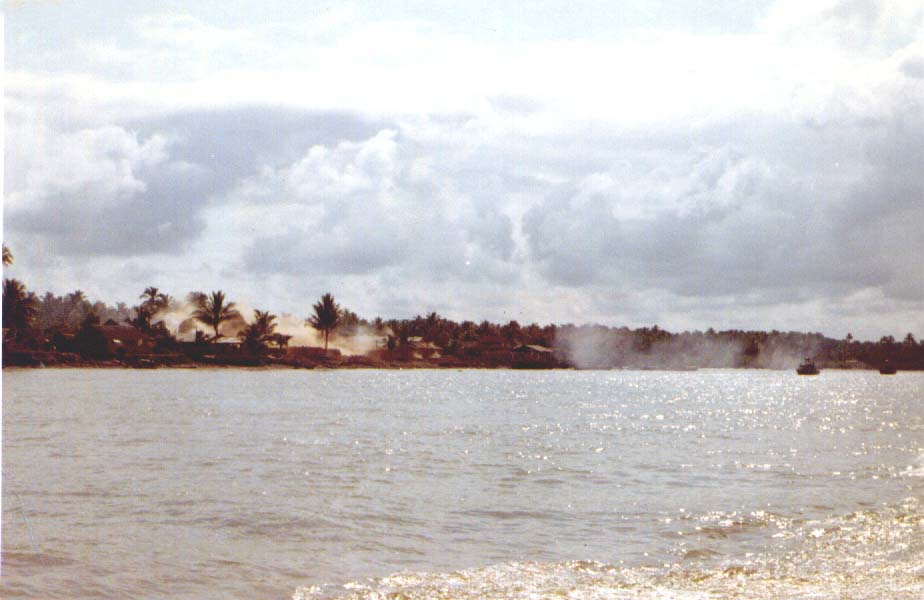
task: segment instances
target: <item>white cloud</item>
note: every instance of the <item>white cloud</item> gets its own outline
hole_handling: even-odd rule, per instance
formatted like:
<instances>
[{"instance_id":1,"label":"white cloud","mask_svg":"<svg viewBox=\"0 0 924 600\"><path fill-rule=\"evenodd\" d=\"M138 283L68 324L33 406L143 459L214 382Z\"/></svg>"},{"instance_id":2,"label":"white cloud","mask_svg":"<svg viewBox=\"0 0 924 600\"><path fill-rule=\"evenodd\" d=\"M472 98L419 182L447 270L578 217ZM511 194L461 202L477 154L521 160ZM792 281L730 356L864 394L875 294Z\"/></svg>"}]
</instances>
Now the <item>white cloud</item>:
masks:
<instances>
[{"instance_id":1,"label":"white cloud","mask_svg":"<svg viewBox=\"0 0 924 600\"><path fill-rule=\"evenodd\" d=\"M45 208L47 203L74 200L79 197L85 202L105 209L145 191L147 186L138 176L139 171L157 167L167 159L165 138L156 135L146 140L139 140L137 136L116 125L91 129L84 129L50 137L45 129L33 130L29 152L22 152L16 157L25 163L19 170L24 174L24 187L8 195L9 210Z\"/></svg>"},{"instance_id":2,"label":"white cloud","mask_svg":"<svg viewBox=\"0 0 924 600\"><path fill-rule=\"evenodd\" d=\"M373 21L351 11L334 11L301 21L225 27L186 15L151 15L108 37L76 40L55 55L23 53L38 42L28 31L14 32L15 59L7 75L8 233L56 255L79 254L112 270L110 255L176 254L166 260L181 287L220 286L222 276L243 291L279 293L286 311L313 286L344 290L357 304L389 314L418 304L458 315L579 320L577 313L612 322L665 318L689 326L729 314L758 327L778 310L831 327L843 326L836 312L875 296L901 320L924 289L924 274L914 258L924 251L912 224L922 222L924 112L923 9L919 2L826 1L807 3L778 2L754 31L731 34L643 30L613 38L515 41L450 32L420 20ZM888 320L870 316L869 329ZM267 290L248 281L265 277Z\"/></svg>"},{"instance_id":3,"label":"white cloud","mask_svg":"<svg viewBox=\"0 0 924 600\"><path fill-rule=\"evenodd\" d=\"M294 274L365 274L389 267L414 278L467 277L473 261L477 263L479 277L491 277L493 272L510 277L511 230L510 219L489 203L477 202L457 188L452 166L444 164L395 129L386 129L361 142L343 142L332 147L313 146L302 159L280 169L265 169L257 176L246 181L233 192L231 204L214 209L219 228L249 242L246 263L256 272L280 272ZM421 162L436 165L434 172L420 169ZM264 215L257 221L256 211Z\"/></svg>"},{"instance_id":4,"label":"white cloud","mask_svg":"<svg viewBox=\"0 0 924 600\"><path fill-rule=\"evenodd\" d=\"M764 29L790 43L811 44L817 47L833 45L840 51L856 52L889 53L919 37L924 23L924 6L917 0L778 0L771 7L762 22Z\"/></svg>"}]
</instances>

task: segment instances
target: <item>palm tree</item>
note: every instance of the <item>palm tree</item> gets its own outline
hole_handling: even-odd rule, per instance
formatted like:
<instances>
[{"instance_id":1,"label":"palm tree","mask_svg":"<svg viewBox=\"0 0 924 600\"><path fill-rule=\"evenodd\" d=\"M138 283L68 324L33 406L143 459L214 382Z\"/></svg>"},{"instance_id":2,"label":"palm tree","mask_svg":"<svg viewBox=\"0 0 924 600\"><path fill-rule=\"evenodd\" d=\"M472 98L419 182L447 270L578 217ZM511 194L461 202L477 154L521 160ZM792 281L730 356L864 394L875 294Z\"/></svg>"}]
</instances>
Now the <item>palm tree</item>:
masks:
<instances>
[{"instance_id":1,"label":"palm tree","mask_svg":"<svg viewBox=\"0 0 924 600\"><path fill-rule=\"evenodd\" d=\"M151 286L151 287L146 288L139 298L144 300L143 304L158 310L166 307L172 300L169 295L159 292L159 288Z\"/></svg>"},{"instance_id":2,"label":"palm tree","mask_svg":"<svg viewBox=\"0 0 924 600\"><path fill-rule=\"evenodd\" d=\"M2 246L2 262L3 266L7 266L13 264L13 256L11 252L7 246L4 243Z\"/></svg>"},{"instance_id":3,"label":"palm tree","mask_svg":"<svg viewBox=\"0 0 924 600\"><path fill-rule=\"evenodd\" d=\"M127 321L145 333L149 333L152 331L151 322L158 313L166 308L173 299L168 295L163 293L155 287L152 286L145 289L138 298L145 300L140 305L133 308L135 315L135 319L126 319Z\"/></svg>"},{"instance_id":4,"label":"palm tree","mask_svg":"<svg viewBox=\"0 0 924 600\"><path fill-rule=\"evenodd\" d=\"M340 320L340 308L336 303L333 297L330 293L325 293L321 298L319 302L313 305L315 314L307 319L306 323L315 329L324 333L324 338L325 342L324 349L326 354L328 347L328 343L330 332L334 330L338 325Z\"/></svg>"},{"instance_id":5,"label":"palm tree","mask_svg":"<svg viewBox=\"0 0 924 600\"><path fill-rule=\"evenodd\" d=\"M197 308L192 314L193 318L208 326L212 327L215 333L214 339L218 339L220 335L219 328L222 323L242 317L235 307L235 302L227 302L224 292L220 290L207 295L200 292L195 292L189 296L196 304Z\"/></svg>"},{"instance_id":6,"label":"palm tree","mask_svg":"<svg viewBox=\"0 0 924 600\"><path fill-rule=\"evenodd\" d=\"M167 308L173 299L169 295L159 292L159 288L151 286L145 289L139 298L145 300L138 306L134 307L136 317L128 321L144 332L150 332L153 318L161 311Z\"/></svg>"},{"instance_id":7,"label":"palm tree","mask_svg":"<svg viewBox=\"0 0 924 600\"><path fill-rule=\"evenodd\" d=\"M254 310L255 317L254 324L263 336L267 336L273 334L277 326L276 320L276 316L266 311Z\"/></svg>"},{"instance_id":8,"label":"palm tree","mask_svg":"<svg viewBox=\"0 0 924 600\"><path fill-rule=\"evenodd\" d=\"M263 350L268 342L274 339L274 332L277 326L276 320L276 316L266 311L254 310L254 321L245 328L244 335L245 344L250 348L258 353Z\"/></svg>"},{"instance_id":9,"label":"palm tree","mask_svg":"<svg viewBox=\"0 0 924 600\"><path fill-rule=\"evenodd\" d=\"M2 326L13 331L15 336L30 328L36 315L38 302L34 294L28 291L23 283L15 279L4 279L2 295Z\"/></svg>"}]
</instances>

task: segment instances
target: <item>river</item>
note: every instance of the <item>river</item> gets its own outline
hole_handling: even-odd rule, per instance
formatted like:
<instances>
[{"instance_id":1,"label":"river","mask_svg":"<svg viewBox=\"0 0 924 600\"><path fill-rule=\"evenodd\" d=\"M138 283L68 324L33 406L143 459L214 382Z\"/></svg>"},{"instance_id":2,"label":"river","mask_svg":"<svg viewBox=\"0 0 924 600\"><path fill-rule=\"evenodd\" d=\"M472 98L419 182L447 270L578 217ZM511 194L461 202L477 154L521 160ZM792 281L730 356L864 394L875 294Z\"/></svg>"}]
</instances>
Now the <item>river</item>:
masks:
<instances>
[{"instance_id":1,"label":"river","mask_svg":"<svg viewBox=\"0 0 924 600\"><path fill-rule=\"evenodd\" d=\"M780 371L704 370L691 372L450 370L141 370L44 369L3 371L2 598L378 598L391 594L406 598L924 598L924 373L826 372L813 378Z\"/></svg>"}]
</instances>

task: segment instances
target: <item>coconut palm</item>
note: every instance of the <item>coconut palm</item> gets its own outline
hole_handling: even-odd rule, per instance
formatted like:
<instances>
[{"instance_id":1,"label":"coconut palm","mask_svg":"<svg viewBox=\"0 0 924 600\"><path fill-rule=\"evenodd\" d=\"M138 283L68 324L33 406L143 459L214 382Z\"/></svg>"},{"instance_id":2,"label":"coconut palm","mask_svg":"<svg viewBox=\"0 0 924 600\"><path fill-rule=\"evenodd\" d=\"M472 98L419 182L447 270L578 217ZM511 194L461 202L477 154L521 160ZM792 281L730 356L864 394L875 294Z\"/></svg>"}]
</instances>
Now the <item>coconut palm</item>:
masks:
<instances>
[{"instance_id":1,"label":"coconut palm","mask_svg":"<svg viewBox=\"0 0 924 600\"><path fill-rule=\"evenodd\" d=\"M23 283L15 279L4 279L2 295L2 327L11 330L15 337L30 328L36 316L38 304L34 294L28 291Z\"/></svg>"},{"instance_id":2,"label":"coconut palm","mask_svg":"<svg viewBox=\"0 0 924 600\"><path fill-rule=\"evenodd\" d=\"M319 302L313 305L314 312L315 314L307 319L306 323L315 329L324 333L324 349L326 354L328 348L329 334L338 326L340 319L340 308L330 293L325 293L321 298Z\"/></svg>"},{"instance_id":3,"label":"coconut palm","mask_svg":"<svg viewBox=\"0 0 924 600\"><path fill-rule=\"evenodd\" d=\"M271 334L275 331L277 324L275 321L277 317L267 311L255 310L255 323L257 323L265 334Z\"/></svg>"},{"instance_id":4,"label":"coconut palm","mask_svg":"<svg viewBox=\"0 0 924 600\"><path fill-rule=\"evenodd\" d=\"M197 307L192 314L193 318L208 326L212 327L215 333L214 339L218 339L221 335L219 329L222 323L242 317L235 307L235 302L228 302L223 291L219 290L207 295L200 292L196 292L190 295Z\"/></svg>"},{"instance_id":5,"label":"coconut palm","mask_svg":"<svg viewBox=\"0 0 924 600\"><path fill-rule=\"evenodd\" d=\"M160 292L158 288L153 286L146 288L139 298L144 300L143 304L155 309L159 310L168 306L172 300L169 295Z\"/></svg>"},{"instance_id":6,"label":"coconut palm","mask_svg":"<svg viewBox=\"0 0 924 600\"><path fill-rule=\"evenodd\" d=\"M152 320L159 312L167 308L173 299L168 295L160 292L158 288L152 286L145 289L143 293L138 297L144 301L140 305L133 308L136 316L132 319L127 321L145 333L151 332L152 328Z\"/></svg>"},{"instance_id":7,"label":"coconut palm","mask_svg":"<svg viewBox=\"0 0 924 600\"><path fill-rule=\"evenodd\" d=\"M276 320L276 316L266 311L254 310L254 321L245 328L243 334L246 347L247 346L256 352L260 352L265 349L267 343L273 340L275 330L277 326Z\"/></svg>"}]
</instances>

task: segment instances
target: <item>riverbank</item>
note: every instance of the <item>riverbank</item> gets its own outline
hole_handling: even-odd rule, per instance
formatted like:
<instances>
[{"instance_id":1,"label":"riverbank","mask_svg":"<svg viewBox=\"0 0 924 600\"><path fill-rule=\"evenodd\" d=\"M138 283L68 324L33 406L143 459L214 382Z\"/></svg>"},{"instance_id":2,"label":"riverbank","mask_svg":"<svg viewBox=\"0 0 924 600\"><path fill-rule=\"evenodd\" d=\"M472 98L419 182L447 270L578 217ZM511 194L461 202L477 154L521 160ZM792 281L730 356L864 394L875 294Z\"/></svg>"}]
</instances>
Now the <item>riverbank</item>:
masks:
<instances>
[{"instance_id":1,"label":"riverbank","mask_svg":"<svg viewBox=\"0 0 924 600\"><path fill-rule=\"evenodd\" d=\"M566 360L552 359L540 360L524 358L513 352L485 355L432 355L425 358L407 353L380 351L367 354L347 355L333 349L325 354L322 349L294 347L284 350L274 350L264 354L255 355L238 350L214 354L201 351L187 353L181 352L139 353L116 357L90 358L77 353L42 350L5 349L2 356L2 368L150 369L171 368L184 369L380 369L573 369L600 370L681 371L693 371L706 368L726 368L784 370L795 369L795 364L782 363L767 366L746 362L727 364L678 365L672 361L667 364L658 364L653 360L645 364L598 365L576 365ZM878 370L876 366L853 360L820 362L821 370L855 371ZM903 367L902 371L921 369Z\"/></svg>"},{"instance_id":2,"label":"riverbank","mask_svg":"<svg viewBox=\"0 0 924 600\"><path fill-rule=\"evenodd\" d=\"M83 358L76 354L40 351L42 352L6 352L2 358L2 368L29 369L35 368L142 369L175 368L180 369L401 369L485 369L508 368L514 369L535 368L573 368L569 365L563 364L538 365L523 363L476 360L466 360L449 356L424 360L420 359L386 360L366 355L343 355L336 353L328 357L282 356L249 356L245 355L192 357L180 354L145 355L122 359L109 359L95 360Z\"/></svg>"},{"instance_id":3,"label":"riverbank","mask_svg":"<svg viewBox=\"0 0 924 600\"><path fill-rule=\"evenodd\" d=\"M691 368L669 368L637 367L631 366L591 369L583 369L572 366L551 366L539 368L533 367L527 368L509 365L459 364L452 365L426 361L393 362L354 360L294 364L290 362L266 362L254 364L237 364L214 362L193 362L177 364L140 365L114 360L110 361L84 361L68 363L37 364L27 365L2 363L3 371L23 371L41 369L66 370L70 369L111 370L232 370L248 371L333 370L511 370L565 370L665 372L675 373L717 369L717 367ZM858 371L877 371L875 367L855 368L829 367L822 370L839 372ZM723 367L727 369L742 370L789 371L794 369L786 368ZM905 372L919 372L919 369L906 369Z\"/></svg>"}]
</instances>

